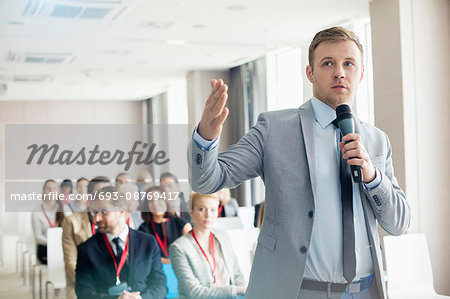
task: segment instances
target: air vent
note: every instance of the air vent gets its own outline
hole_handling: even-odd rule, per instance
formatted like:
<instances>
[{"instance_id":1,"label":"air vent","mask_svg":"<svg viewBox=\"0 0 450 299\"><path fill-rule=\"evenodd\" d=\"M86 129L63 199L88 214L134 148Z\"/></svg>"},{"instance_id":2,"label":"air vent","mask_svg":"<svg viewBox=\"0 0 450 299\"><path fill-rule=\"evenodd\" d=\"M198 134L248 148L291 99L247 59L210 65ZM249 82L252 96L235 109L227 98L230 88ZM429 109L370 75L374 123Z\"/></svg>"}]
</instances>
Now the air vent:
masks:
<instances>
[{"instance_id":1,"label":"air vent","mask_svg":"<svg viewBox=\"0 0 450 299\"><path fill-rule=\"evenodd\" d=\"M29 0L23 12L23 16L32 17L49 17L73 19L98 20L107 20L114 21L130 12L130 11L143 2L143 0Z\"/></svg>"},{"instance_id":2,"label":"air vent","mask_svg":"<svg viewBox=\"0 0 450 299\"><path fill-rule=\"evenodd\" d=\"M72 18L76 18L80 13L83 10L82 7L69 6L63 5L55 5L52 12L51 11L50 16L55 17Z\"/></svg>"},{"instance_id":3,"label":"air vent","mask_svg":"<svg viewBox=\"0 0 450 299\"><path fill-rule=\"evenodd\" d=\"M59 53L37 52L30 52L18 53L9 51L6 61L11 62L39 63L55 64L70 63L74 61L75 57L70 53Z\"/></svg>"},{"instance_id":4,"label":"air vent","mask_svg":"<svg viewBox=\"0 0 450 299\"><path fill-rule=\"evenodd\" d=\"M165 30L171 27L174 23L172 22L154 21L156 22L144 22L140 24L140 27L143 28L154 29Z\"/></svg>"},{"instance_id":5,"label":"air vent","mask_svg":"<svg viewBox=\"0 0 450 299\"><path fill-rule=\"evenodd\" d=\"M89 19L101 19L105 18L112 9L113 8L86 8L80 16L80 18Z\"/></svg>"}]
</instances>

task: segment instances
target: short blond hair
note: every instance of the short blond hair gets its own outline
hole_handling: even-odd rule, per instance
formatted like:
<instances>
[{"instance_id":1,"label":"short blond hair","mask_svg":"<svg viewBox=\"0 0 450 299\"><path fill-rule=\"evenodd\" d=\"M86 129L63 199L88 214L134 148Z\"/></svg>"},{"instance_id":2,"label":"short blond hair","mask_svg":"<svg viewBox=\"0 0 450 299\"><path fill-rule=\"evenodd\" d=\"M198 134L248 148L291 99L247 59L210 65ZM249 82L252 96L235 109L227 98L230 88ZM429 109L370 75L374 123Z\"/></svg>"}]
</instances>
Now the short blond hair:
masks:
<instances>
[{"instance_id":1,"label":"short blond hair","mask_svg":"<svg viewBox=\"0 0 450 299\"><path fill-rule=\"evenodd\" d=\"M313 70L314 66L314 52L321 42L330 42L334 43L338 42L353 41L357 46L360 51L362 60L363 56L363 48L361 44L357 35L352 31L340 26L335 26L337 27L332 27L321 31L316 34L313 39L309 47L308 60L309 58L309 65Z\"/></svg>"},{"instance_id":2,"label":"short blond hair","mask_svg":"<svg viewBox=\"0 0 450 299\"><path fill-rule=\"evenodd\" d=\"M194 192L194 193L191 194L189 202L189 207L191 210L192 211L194 206L194 202L199 199L205 198L209 198L216 199L219 205L220 202L219 197L217 194L218 193L208 194L202 194Z\"/></svg>"}]
</instances>

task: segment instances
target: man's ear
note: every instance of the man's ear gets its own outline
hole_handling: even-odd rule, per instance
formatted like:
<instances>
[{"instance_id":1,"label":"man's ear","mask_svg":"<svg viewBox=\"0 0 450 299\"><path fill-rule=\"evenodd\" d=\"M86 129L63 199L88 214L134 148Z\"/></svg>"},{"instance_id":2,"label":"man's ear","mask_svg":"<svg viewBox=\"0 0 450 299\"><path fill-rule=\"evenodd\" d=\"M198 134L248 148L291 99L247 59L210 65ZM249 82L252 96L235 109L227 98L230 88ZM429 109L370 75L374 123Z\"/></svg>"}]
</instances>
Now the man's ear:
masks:
<instances>
[{"instance_id":1,"label":"man's ear","mask_svg":"<svg viewBox=\"0 0 450 299\"><path fill-rule=\"evenodd\" d=\"M307 65L306 68L306 75L310 82L313 83L314 79L313 81L313 71L311 67L312 66Z\"/></svg>"},{"instance_id":2,"label":"man's ear","mask_svg":"<svg viewBox=\"0 0 450 299\"><path fill-rule=\"evenodd\" d=\"M121 207L119 211L120 211L121 217L122 215L125 219L125 221L128 217L128 212L127 207Z\"/></svg>"},{"instance_id":3,"label":"man's ear","mask_svg":"<svg viewBox=\"0 0 450 299\"><path fill-rule=\"evenodd\" d=\"M361 83L363 79L364 75L365 68L363 64L361 67L361 76L359 82Z\"/></svg>"}]
</instances>

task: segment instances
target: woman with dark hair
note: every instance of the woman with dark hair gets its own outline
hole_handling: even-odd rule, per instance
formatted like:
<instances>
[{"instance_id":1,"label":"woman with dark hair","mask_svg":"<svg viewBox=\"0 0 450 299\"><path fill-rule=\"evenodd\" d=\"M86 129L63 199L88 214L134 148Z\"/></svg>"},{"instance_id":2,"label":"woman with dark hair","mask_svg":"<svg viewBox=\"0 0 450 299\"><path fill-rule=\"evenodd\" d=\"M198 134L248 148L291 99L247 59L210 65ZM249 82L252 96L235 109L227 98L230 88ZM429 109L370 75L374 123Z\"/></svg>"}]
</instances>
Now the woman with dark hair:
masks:
<instances>
[{"instance_id":1,"label":"woman with dark hair","mask_svg":"<svg viewBox=\"0 0 450 299\"><path fill-rule=\"evenodd\" d=\"M54 180L48 180L44 182L42 194L43 196L43 201L38 211L32 213L32 223L34 235L37 245L37 257L42 264L47 264L47 229L61 226L64 216L63 208L58 198L60 187Z\"/></svg>"},{"instance_id":2,"label":"woman with dark hair","mask_svg":"<svg viewBox=\"0 0 450 299\"><path fill-rule=\"evenodd\" d=\"M145 197L142 203L141 209L144 222L139 228L139 231L145 232L155 236L161 250L161 262L165 264L171 263L168 254L168 247L179 237L187 233L192 229L191 225L181 218L175 217L174 212L169 212L167 200L163 187L155 186L148 189Z\"/></svg>"}]
</instances>

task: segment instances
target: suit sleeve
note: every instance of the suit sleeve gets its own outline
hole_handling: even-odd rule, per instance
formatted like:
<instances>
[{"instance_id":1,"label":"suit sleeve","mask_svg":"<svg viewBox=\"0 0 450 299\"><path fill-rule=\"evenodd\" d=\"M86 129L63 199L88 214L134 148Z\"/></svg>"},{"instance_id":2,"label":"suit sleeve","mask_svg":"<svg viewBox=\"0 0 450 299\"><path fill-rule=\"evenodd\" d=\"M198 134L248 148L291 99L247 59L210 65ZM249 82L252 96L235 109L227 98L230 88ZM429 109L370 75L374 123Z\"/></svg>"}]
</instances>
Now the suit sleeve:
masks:
<instances>
[{"instance_id":1,"label":"suit sleeve","mask_svg":"<svg viewBox=\"0 0 450 299\"><path fill-rule=\"evenodd\" d=\"M78 299L94 299L98 298L103 299L117 299L118 296L113 296L102 294L97 292L96 280L94 276L93 266L88 257L88 253L84 249L82 245L78 247L78 254L77 259L76 270L75 291Z\"/></svg>"},{"instance_id":2,"label":"suit sleeve","mask_svg":"<svg viewBox=\"0 0 450 299\"><path fill-rule=\"evenodd\" d=\"M222 153L218 155L218 146L209 151L201 149L192 139L189 145L188 151L189 179L193 190L200 193L206 194L213 193L223 188L234 188L244 181L258 176L262 176L264 147L267 141L268 129L269 125L264 115L262 113L258 118L257 124L243 137L235 144Z\"/></svg>"},{"instance_id":3,"label":"suit sleeve","mask_svg":"<svg viewBox=\"0 0 450 299\"><path fill-rule=\"evenodd\" d=\"M161 298L161 299L165 298L167 294L166 279L165 275L162 269L160 253L159 247L154 237L152 237L152 241L151 248L152 246L151 255L151 269L150 273L147 278L147 288L141 291L141 297L144 299L156 299Z\"/></svg>"},{"instance_id":4,"label":"suit sleeve","mask_svg":"<svg viewBox=\"0 0 450 299\"><path fill-rule=\"evenodd\" d=\"M384 172L380 170L381 176L382 176L380 184L375 188L368 190L363 188L366 197L371 205L371 206L376 218L383 229L393 235L400 235L406 232L409 227L411 214L410 207L402 190L399 186L396 177L395 179L392 161L392 149L388 137L384 134L387 150L386 156L384 159Z\"/></svg>"},{"instance_id":5,"label":"suit sleeve","mask_svg":"<svg viewBox=\"0 0 450 299\"><path fill-rule=\"evenodd\" d=\"M63 232L62 237L62 242L63 250L66 275L72 282L75 282L75 272L77 260L77 246L74 239L73 234L73 229L72 222L70 218L65 217L62 223Z\"/></svg>"},{"instance_id":6,"label":"suit sleeve","mask_svg":"<svg viewBox=\"0 0 450 299\"><path fill-rule=\"evenodd\" d=\"M212 298L219 299L231 299L233 296L233 286L211 287L203 286L195 275L191 267L186 251L181 248L178 243L173 243L169 249L169 255L172 262L173 268L177 278L180 290L183 290L185 296L189 298L204 299L208 299Z\"/></svg>"}]
</instances>

